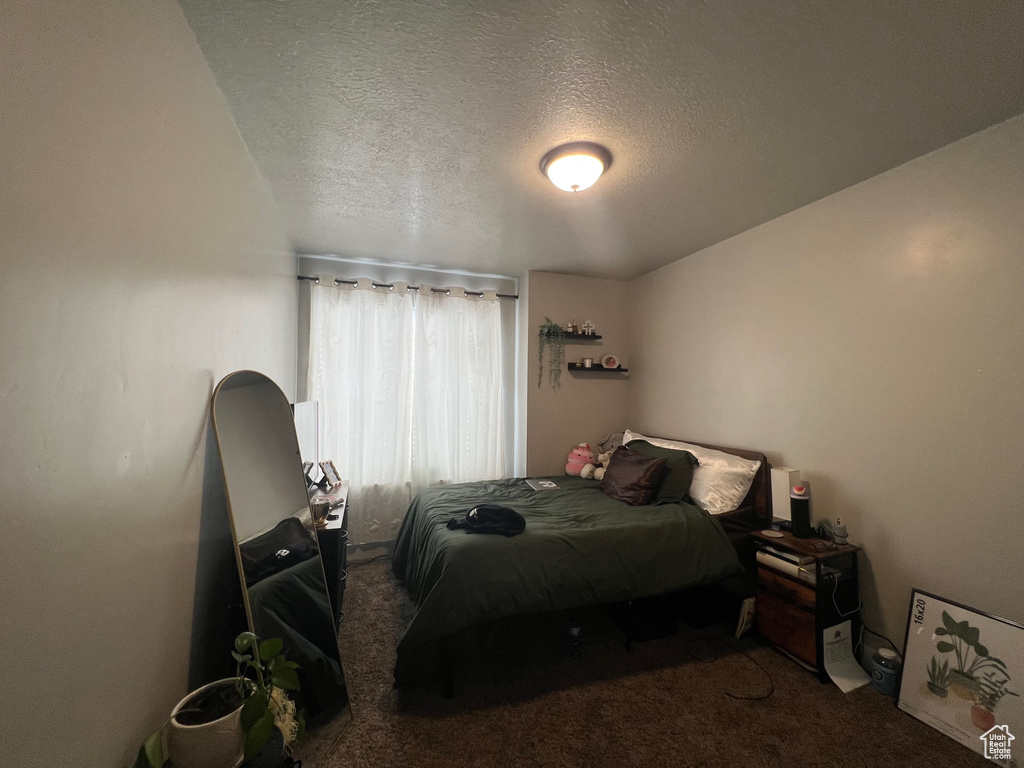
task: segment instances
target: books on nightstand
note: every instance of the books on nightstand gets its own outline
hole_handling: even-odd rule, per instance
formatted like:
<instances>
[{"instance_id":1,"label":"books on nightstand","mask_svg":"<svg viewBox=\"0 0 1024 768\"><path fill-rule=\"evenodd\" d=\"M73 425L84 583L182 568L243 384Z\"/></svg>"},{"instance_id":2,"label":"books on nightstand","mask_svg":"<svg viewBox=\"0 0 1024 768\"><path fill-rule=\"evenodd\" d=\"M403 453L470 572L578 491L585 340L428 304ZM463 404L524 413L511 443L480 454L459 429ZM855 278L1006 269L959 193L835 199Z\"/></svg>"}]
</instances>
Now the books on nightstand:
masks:
<instances>
[{"instance_id":1,"label":"books on nightstand","mask_svg":"<svg viewBox=\"0 0 1024 768\"><path fill-rule=\"evenodd\" d=\"M777 557L779 557L801 565L805 565L814 562L815 557L808 555L803 555L797 552L777 548L767 544L762 543L759 547Z\"/></svg>"},{"instance_id":2,"label":"books on nightstand","mask_svg":"<svg viewBox=\"0 0 1024 768\"><path fill-rule=\"evenodd\" d=\"M765 548L760 548L755 555L758 563L774 569L810 584L816 584L816 567L813 558L809 558L810 562L806 563L799 563L778 555Z\"/></svg>"}]
</instances>

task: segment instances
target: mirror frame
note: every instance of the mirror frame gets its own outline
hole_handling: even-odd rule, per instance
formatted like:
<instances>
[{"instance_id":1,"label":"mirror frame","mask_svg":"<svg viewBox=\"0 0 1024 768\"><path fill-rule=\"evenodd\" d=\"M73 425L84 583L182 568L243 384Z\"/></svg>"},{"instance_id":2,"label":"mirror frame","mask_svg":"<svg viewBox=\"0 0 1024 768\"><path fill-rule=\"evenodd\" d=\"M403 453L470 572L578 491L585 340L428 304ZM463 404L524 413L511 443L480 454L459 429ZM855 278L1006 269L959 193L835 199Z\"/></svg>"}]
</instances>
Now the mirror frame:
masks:
<instances>
[{"instance_id":1,"label":"mirror frame","mask_svg":"<svg viewBox=\"0 0 1024 768\"><path fill-rule=\"evenodd\" d=\"M298 484L302 487L306 502L305 508L310 532L316 538L316 528L313 522L312 510L302 468L302 461L290 403L278 384L263 373L249 369L242 369L228 374L222 378L213 391L210 402L210 412L221 469L221 473L232 536L236 563L249 630L257 634L248 592L231 494L224 468L224 459L217 419L216 402L218 395L224 390L239 388L256 384L271 384L284 409L292 420L290 433L291 443L288 447L295 450L295 472ZM335 644L342 675L344 680L344 667L337 623L334 616L330 616ZM345 679L345 706L336 716L349 723L353 717L348 685ZM324 570L322 553L317 554L326 597L328 593L326 572Z\"/></svg>"}]
</instances>

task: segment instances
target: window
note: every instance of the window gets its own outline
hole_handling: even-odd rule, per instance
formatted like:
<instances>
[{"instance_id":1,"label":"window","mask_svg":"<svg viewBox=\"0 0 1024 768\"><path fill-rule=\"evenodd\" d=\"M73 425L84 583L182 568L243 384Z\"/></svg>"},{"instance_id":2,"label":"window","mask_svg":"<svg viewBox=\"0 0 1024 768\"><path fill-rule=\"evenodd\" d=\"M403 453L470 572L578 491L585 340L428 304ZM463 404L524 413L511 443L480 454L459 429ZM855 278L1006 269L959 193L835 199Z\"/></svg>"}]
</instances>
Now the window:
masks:
<instances>
[{"instance_id":1,"label":"window","mask_svg":"<svg viewBox=\"0 0 1024 768\"><path fill-rule=\"evenodd\" d=\"M322 457L333 459L343 477L351 481L350 541L355 544L391 541L414 494L429 485L497 478L506 474L507 346L496 292L487 290L482 297L467 296L459 289L435 292L423 283L417 292L400 283L374 289L371 279L361 279L356 286L334 285L331 279L311 286L308 397L320 401Z\"/></svg>"}]
</instances>

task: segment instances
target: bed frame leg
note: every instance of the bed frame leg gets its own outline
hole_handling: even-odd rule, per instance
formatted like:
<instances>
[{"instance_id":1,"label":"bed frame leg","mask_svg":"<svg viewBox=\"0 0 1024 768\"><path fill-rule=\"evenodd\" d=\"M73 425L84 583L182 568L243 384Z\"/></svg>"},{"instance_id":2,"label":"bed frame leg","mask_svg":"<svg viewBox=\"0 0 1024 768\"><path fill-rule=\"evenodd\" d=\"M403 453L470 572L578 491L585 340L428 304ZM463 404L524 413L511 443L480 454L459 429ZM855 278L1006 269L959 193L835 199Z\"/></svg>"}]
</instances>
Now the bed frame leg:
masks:
<instances>
[{"instance_id":1,"label":"bed frame leg","mask_svg":"<svg viewBox=\"0 0 1024 768\"><path fill-rule=\"evenodd\" d=\"M633 615L633 601L627 601L627 616L625 624L626 647L627 653L631 653L633 636L632 632L634 616Z\"/></svg>"},{"instance_id":2,"label":"bed frame leg","mask_svg":"<svg viewBox=\"0 0 1024 768\"><path fill-rule=\"evenodd\" d=\"M452 644L448 636L441 639L440 648L441 658L442 690L442 695L447 700L453 699L454 695L454 666L452 656Z\"/></svg>"}]
</instances>

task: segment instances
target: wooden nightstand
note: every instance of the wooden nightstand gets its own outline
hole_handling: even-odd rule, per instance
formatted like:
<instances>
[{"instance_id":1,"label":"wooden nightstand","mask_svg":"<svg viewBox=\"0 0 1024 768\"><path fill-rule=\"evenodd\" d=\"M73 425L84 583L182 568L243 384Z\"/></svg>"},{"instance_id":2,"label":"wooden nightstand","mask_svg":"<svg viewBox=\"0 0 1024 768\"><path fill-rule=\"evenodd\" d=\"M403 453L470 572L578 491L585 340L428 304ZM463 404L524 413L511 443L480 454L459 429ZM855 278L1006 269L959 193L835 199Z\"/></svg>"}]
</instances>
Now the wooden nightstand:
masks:
<instances>
[{"instance_id":1,"label":"wooden nightstand","mask_svg":"<svg viewBox=\"0 0 1024 768\"><path fill-rule=\"evenodd\" d=\"M757 543L813 559L803 567L815 576L813 584L758 560L758 588L756 602L757 629L761 635L787 653L817 670L820 682L828 682L829 678L824 668L822 630L847 620L851 621L853 638L860 632L857 553L861 548L851 545L837 546L826 540L816 538L800 539L785 531L782 538L771 538L760 532L752 532Z\"/></svg>"}]
</instances>

